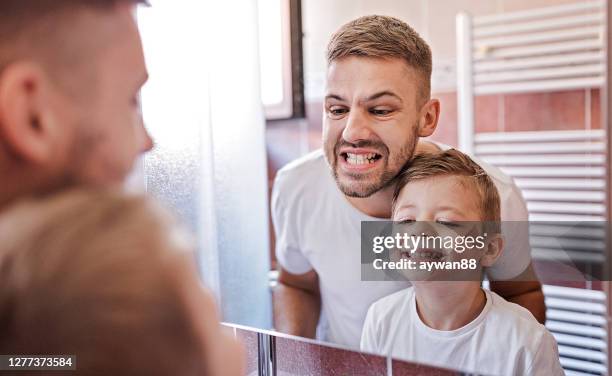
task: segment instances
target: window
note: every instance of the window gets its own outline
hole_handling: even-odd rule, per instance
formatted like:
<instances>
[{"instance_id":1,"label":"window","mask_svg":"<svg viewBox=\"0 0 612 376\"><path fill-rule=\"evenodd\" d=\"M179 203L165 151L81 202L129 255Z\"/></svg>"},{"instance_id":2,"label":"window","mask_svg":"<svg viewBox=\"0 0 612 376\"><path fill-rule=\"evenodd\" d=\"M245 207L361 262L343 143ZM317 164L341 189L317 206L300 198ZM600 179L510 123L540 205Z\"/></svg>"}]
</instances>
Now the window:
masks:
<instances>
[{"instance_id":1,"label":"window","mask_svg":"<svg viewBox=\"0 0 612 376\"><path fill-rule=\"evenodd\" d=\"M259 29L261 84L261 94L267 120L284 119L295 117L302 117L304 113L303 96L302 57L301 2L297 0L260 0L258 4L259 10Z\"/></svg>"}]
</instances>

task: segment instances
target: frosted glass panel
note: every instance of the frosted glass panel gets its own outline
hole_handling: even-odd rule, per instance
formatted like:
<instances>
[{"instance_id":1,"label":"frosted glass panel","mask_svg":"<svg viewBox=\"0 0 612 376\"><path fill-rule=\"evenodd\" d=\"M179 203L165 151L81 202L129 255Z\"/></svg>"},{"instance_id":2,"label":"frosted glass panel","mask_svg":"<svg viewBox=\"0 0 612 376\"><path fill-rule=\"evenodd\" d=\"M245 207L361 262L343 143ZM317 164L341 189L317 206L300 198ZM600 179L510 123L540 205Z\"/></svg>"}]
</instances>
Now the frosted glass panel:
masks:
<instances>
[{"instance_id":1,"label":"frosted glass panel","mask_svg":"<svg viewBox=\"0 0 612 376\"><path fill-rule=\"evenodd\" d=\"M146 58L151 77L142 94L144 120L155 141L155 150L144 159L147 190L174 208L197 236L199 261L204 282L217 294L223 321L266 328L271 327L271 305L267 279L269 267L269 247L267 213L267 187L263 121L258 78L256 8L248 1L225 1L221 4L185 0L169 2L159 0L139 13L139 23L142 31ZM230 18L234 21L222 40L215 40L219 31L228 26L217 24L221 20ZM216 27L217 34L209 31Z\"/></svg>"}]
</instances>

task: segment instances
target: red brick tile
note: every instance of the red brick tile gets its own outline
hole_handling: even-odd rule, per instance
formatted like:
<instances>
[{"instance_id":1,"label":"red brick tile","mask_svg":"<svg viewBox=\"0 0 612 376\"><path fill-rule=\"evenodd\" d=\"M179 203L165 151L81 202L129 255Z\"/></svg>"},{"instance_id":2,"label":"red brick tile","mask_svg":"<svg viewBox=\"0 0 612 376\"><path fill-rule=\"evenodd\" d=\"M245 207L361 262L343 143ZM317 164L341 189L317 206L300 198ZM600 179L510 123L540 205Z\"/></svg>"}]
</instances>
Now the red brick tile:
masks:
<instances>
[{"instance_id":1,"label":"red brick tile","mask_svg":"<svg viewBox=\"0 0 612 376\"><path fill-rule=\"evenodd\" d=\"M458 141L457 124L457 99L455 91L450 93L437 93L432 96L440 100L440 117L437 128L433 135L429 138L433 140L453 146L457 146Z\"/></svg>"},{"instance_id":2,"label":"red brick tile","mask_svg":"<svg viewBox=\"0 0 612 376\"><path fill-rule=\"evenodd\" d=\"M288 373L292 375L319 375L323 376L340 375L362 375L383 376L387 375L386 362L386 358L362 353L345 350L289 339L276 337L277 372L282 373Z\"/></svg>"},{"instance_id":3,"label":"red brick tile","mask_svg":"<svg viewBox=\"0 0 612 376\"><path fill-rule=\"evenodd\" d=\"M502 124L499 124L500 108L501 99L500 95L484 95L480 96L476 96L474 102L474 107L475 129L477 133L486 132L495 132L502 131Z\"/></svg>"},{"instance_id":4,"label":"red brick tile","mask_svg":"<svg viewBox=\"0 0 612 376\"><path fill-rule=\"evenodd\" d=\"M461 373L449 370L427 366L414 363L407 362L396 360L394 359L392 363L392 374L395 376L459 376Z\"/></svg>"},{"instance_id":5,"label":"red brick tile","mask_svg":"<svg viewBox=\"0 0 612 376\"><path fill-rule=\"evenodd\" d=\"M534 260L534 268L537 274L539 280L542 284L558 286L584 289L592 285L582 273L574 267L554 260Z\"/></svg>"},{"instance_id":6,"label":"red brick tile","mask_svg":"<svg viewBox=\"0 0 612 376\"><path fill-rule=\"evenodd\" d=\"M585 90L575 90L570 91L547 93L531 93L504 95L504 131L513 131L568 130L577 129L584 129L585 110L584 106L585 100L584 101Z\"/></svg>"},{"instance_id":7,"label":"red brick tile","mask_svg":"<svg viewBox=\"0 0 612 376\"><path fill-rule=\"evenodd\" d=\"M591 107L590 105L591 113L591 129L602 129L601 109L601 98L599 89L591 89Z\"/></svg>"}]
</instances>

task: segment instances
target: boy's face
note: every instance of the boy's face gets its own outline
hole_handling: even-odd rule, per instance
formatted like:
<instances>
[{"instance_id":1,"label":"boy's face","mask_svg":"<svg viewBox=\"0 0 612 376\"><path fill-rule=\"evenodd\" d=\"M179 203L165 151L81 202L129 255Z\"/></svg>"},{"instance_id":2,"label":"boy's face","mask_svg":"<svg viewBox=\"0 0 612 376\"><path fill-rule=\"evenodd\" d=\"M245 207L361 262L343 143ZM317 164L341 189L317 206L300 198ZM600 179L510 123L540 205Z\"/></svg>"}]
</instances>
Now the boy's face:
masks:
<instances>
[{"instance_id":1,"label":"boy's face","mask_svg":"<svg viewBox=\"0 0 612 376\"><path fill-rule=\"evenodd\" d=\"M439 176L415 181L408 184L403 188L398 198L392 218L395 222L405 220L438 222L442 223L449 222L472 221L481 221L482 215L478 204L479 197L476 191L463 177L455 176Z\"/></svg>"},{"instance_id":2,"label":"boy's face","mask_svg":"<svg viewBox=\"0 0 612 376\"><path fill-rule=\"evenodd\" d=\"M403 275L411 281L434 280L479 280L482 272L481 259L484 249L476 244L469 246L455 240L456 247L448 249L448 239L475 237L482 235L480 224L483 218L479 204L479 197L472 184L463 177L455 176L442 176L417 180L406 185L398 197L393 214L394 228L393 233L408 234L408 236L433 236L437 238L431 245L420 245L414 253L408 252L401 253L395 249L390 256L394 262L404 257L420 265L429 262L460 262L464 259L475 260L476 268L465 270L440 270L434 271L414 270L408 271Z\"/></svg>"}]
</instances>

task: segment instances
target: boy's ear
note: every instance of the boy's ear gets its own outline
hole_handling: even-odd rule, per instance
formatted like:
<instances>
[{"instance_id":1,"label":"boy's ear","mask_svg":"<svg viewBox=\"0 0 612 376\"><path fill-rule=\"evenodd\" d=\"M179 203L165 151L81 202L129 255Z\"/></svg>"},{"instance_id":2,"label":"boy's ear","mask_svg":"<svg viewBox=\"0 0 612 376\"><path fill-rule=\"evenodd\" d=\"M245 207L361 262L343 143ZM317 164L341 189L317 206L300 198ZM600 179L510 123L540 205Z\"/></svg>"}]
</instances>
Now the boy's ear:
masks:
<instances>
[{"instance_id":1,"label":"boy's ear","mask_svg":"<svg viewBox=\"0 0 612 376\"><path fill-rule=\"evenodd\" d=\"M501 255L503 253L504 243L505 242L502 234L496 234L488 239L485 245L486 249L481 259L481 265L484 267L491 267Z\"/></svg>"},{"instance_id":2,"label":"boy's ear","mask_svg":"<svg viewBox=\"0 0 612 376\"><path fill-rule=\"evenodd\" d=\"M420 114L418 136L421 137L426 137L431 136L434 132L437 126L439 118L440 110L440 103L438 99L431 99L424 104L421 110Z\"/></svg>"}]
</instances>

